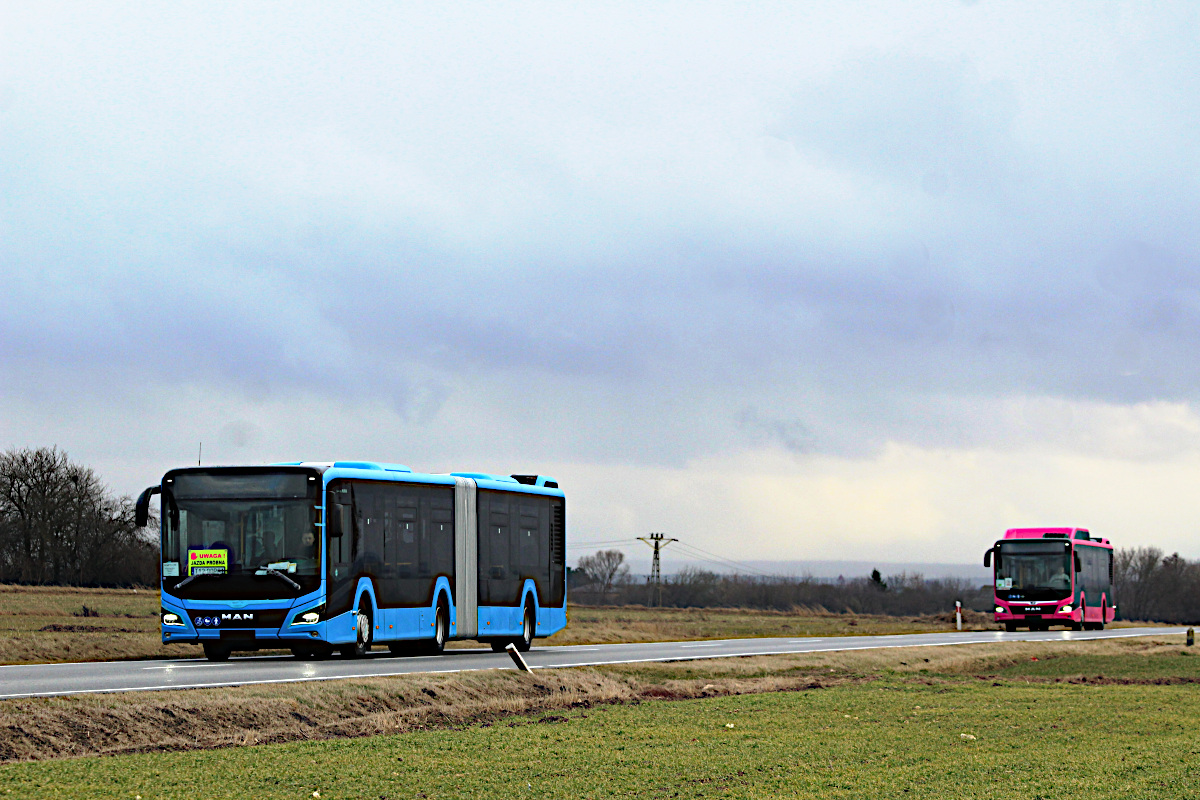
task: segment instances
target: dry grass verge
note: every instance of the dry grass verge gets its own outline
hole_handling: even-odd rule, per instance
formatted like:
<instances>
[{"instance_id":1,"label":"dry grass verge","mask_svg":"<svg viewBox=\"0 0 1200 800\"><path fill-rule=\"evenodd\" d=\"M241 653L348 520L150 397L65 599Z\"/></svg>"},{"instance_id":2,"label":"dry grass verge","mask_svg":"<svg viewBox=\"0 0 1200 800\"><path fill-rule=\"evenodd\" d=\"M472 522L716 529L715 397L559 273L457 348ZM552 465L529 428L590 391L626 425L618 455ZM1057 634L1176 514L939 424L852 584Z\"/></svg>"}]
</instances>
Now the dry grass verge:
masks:
<instances>
[{"instance_id":1,"label":"dry grass verge","mask_svg":"<svg viewBox=\"0 0 1200 800\"><path fill-rule=\"evenodd\" d=\"M1200 659L1175 659L1182 669L1164 673L1160 656L1178 656L1180 643L1153 639L1123 639L1087 642L987 644L753 657L518 673L511 671L414 675L347 681L0 701L0 760L9 762L69 757L230 747L272 742L316 740L494 723L605 704L814 689L880 678L928 683L955 679L1026 680L1030 666L1047 667L1046 679L1095 676L1099 667L1124 658L1123 674L1134 682L1187 681L1200 677ZM1065 673L1052 669L1057 660L1074 665ZM1137 669L1146 663L1145 680ZM1020 668L1010 679L1001 676Z\"/></svg>"},{"instance_id":2,"label":"dry grass verge","mask_svg":"<svg viewBox=\"0 0 1200 800\"><path fill-rule=\"evenodd\" d=\"M605 704L816 688L846 681L846 676L786 676L676 680L648 683L595 670L553 670L527 675L510 671L417 676L262 689L200 690L4 701L0 706L0 761L8 762L84 756L217 748L279 742L355 737L496 722L509 718Z\"/></svg>"}]
</instances>

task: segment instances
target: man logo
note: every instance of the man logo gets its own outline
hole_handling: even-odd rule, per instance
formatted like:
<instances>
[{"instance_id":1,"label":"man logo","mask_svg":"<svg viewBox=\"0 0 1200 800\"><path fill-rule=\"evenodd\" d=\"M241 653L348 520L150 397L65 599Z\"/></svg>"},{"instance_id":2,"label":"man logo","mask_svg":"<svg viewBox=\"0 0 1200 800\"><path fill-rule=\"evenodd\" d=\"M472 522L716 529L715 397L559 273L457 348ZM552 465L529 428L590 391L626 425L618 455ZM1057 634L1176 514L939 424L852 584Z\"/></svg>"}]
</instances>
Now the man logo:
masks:
<instances>
[{"instance_id":1,"label":"man logo","mask_svg":"<svg viewBox=\"0 0 1200 800\"><path fill-rule=\"evenodd\" d=\"M220 617L221 621L252 621L254 617L253 612L235 612L233 613L222 613Z\"/></svg>"}]
</instances>

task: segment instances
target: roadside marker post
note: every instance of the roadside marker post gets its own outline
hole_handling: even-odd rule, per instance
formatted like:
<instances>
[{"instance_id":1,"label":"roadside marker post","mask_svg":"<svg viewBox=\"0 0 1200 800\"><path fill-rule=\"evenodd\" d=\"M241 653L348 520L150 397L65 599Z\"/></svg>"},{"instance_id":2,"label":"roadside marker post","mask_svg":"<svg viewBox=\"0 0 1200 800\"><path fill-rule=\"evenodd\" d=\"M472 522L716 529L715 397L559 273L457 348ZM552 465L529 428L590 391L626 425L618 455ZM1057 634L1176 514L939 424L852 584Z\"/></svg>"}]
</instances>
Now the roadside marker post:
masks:
<instances>
[{"instance_id":1,"label":"roadside marker post","mask_svg":"<svg viewBox=\"0 0 1200 800\"><path fill-rule=\"evenodd\" d=\"M506 645L505 649L508 653L519 670L525 672L531 672L530 668L521 655L513 643L510 642Z\"/></svg>"},{"instance_id":2,"label":"roadside marker post","mask_svg":"<svg viewBox=\"0 0 1200 800\"><path fill-rule=\"evenodd\" d=\"M956 609L956 627L958 631L962 631L962 606L961 601L955 601Z\"/></svg>"},{"instance_id":3,"label":"roadside marker post","mask_svg":"<svg viewBox=\"0 0 1200 800\"><path fill-rule=\"evenodd\" d=\"M1189 627L1186 632L1186 646L1190 647L1194 646L1195 636L1193 627Z\"/></svg>"}]
</instances>

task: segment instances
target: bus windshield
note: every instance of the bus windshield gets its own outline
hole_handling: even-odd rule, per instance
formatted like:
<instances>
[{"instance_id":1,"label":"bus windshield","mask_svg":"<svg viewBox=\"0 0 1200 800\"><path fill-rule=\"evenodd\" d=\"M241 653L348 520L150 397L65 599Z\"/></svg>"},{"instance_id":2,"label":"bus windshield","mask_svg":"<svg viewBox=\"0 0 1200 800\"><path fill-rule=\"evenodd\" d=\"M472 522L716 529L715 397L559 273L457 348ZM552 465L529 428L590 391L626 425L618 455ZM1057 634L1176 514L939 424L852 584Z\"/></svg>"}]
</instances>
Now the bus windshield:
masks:
<instances>
[{"instance_id":1,"label":"bus windshield","mask_svg":"<svg viewBox=\"0 0 1200 800\"><path fill-rule=\"evenodd\" d=\"M1001 541L995 569L996 592L1018 592L1029 595L1031 600L1064 596L1072 592L1071 573L1072 564L1070 544L1064 541L1017 541Z\"/></svg>"},{"instance_id":2,"label":"bus windshield","mask_svg":"<svg viewBox=\"0 0 1200 800\"><path fill-rule=\"evenodd\" d=\"M304 585L319 579L320 551L316 523L316 490L304 473L222 473L217 470L206 472L177 473L163 485L163 509L162 574L165 582L175 583L199 576L285 576ZM312 581L297 580L309 576Z\"/></svg>"}]
</instances>

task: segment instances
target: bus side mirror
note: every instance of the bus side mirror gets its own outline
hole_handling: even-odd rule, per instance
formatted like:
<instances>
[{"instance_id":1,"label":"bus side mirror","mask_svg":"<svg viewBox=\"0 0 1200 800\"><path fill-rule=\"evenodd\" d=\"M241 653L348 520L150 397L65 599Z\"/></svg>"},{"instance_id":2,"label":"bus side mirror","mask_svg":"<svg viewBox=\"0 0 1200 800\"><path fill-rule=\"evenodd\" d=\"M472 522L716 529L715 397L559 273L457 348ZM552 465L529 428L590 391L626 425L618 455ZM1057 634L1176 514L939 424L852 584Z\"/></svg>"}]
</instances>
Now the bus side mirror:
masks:
<instances>
[{"instance_id":1,"label":"bus side mirror","mask_svg":"<svg viewBox=\"0 0 1200 800\"><path fill-rule=\"evenodd\" d=\"M343 536L344 532L343 519L346 506L339 504L328 504L326 511L326 535L332 538L338 538Z\"/></svg>"},{"instance_id":2,"label":"bus side mirror","mask_svg":"<svg viewBox=\"0 0 1200 800\"><path fill-rule=\"evenodd\" d=\"M1076 551L1074 554L1074 572L1078 573L1082 572L1081 560L1079 555Z\"/></svg>"},{"instance_id":3,"label":"bus side mirror","mask_svg":"<svg viewBox=\"0 0 1200 800\"><path fill-rule=\"evenodd\" d=\"M159 494L161 490L161 486L154 486L146 489L141 493L136 502L135 509L135 525L139 528L145 527L148 523L149 519L149 503L151 496Z\"/></svg>"},{"instance_id":4,"label":"bus side mirror","mask_svg":"<svg viewBox=\"0 0 1200 800\"><path fill-rule=\"evenodd\" d=\"M983 562L983 566L987 568L991 567L993 549L989 548L984 555Z\"/></svg>"}]
</instances>

